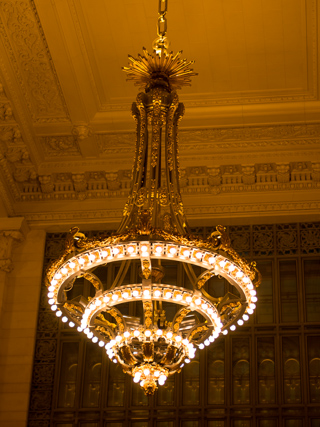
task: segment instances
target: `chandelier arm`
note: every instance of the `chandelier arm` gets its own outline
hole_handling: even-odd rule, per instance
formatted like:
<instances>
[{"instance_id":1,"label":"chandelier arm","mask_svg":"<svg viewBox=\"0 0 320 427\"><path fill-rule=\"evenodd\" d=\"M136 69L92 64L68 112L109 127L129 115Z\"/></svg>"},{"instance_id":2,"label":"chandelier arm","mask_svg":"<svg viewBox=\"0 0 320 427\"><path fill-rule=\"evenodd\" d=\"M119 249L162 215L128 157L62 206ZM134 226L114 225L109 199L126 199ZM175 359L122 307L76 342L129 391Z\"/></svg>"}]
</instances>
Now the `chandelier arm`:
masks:
<instances>
[{"instance_id":1,"label":"chandelier arm","mask_svg":"<svg viewBox=\"0 0 320 427\"><path fill-rule=\"evenodd\" d=\"M124 279L131 264L131 260L123 260L121 264L118 272L116 277L111 286L109 289L111 290L121 285Z\"/></svg>"},{"instance_id":2,"label":"chandelier arm","mask_svg":"<svg viewBox=\"0 0 320 427\"><path fill-rule=\"evenodd\" d=\"M193 266L188 263L183 263L183 266L186 273L189 279L189 280L193 287L193 289L196 289L196 284L197 278L192 267Z\"/></svg>"}]
</instances>

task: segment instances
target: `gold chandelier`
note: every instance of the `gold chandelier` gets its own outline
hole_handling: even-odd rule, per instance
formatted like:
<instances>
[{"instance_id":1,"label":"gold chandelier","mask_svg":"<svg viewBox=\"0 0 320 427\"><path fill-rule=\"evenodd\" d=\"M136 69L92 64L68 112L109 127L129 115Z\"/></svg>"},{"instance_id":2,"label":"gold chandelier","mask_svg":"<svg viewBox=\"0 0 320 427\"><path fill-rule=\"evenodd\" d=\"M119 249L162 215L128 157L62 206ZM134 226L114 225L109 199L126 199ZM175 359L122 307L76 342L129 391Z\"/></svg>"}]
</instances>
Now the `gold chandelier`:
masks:
<instances>
[{"instance_id":1,"label":"gold chandelier","mask_svg":"<svg viewBox=\"0 0 320 427\"><path fill-rule=\"evenodd\" d=\"M146 90L139 94L132 108L132 114L136 122L136 150L132 173L132 186L124 209L121 223L116 233L110 236L89 239L76 228L71 229L67 237L65 253L50 266L47 272L48 297L51 308L62 321L86 334L87 338L104 348L112 361L121 365L124 371L132 376L134 382L139 382L147 395L153 394L157 387L164 384L168 376L180 371L184 364L194 358L197 349L202 349L214 342L221 333L225 335L249 319L249 315L253 313L257 299L255 287L261 280L254 262L249 263L238 255L232 248L224 227L220 226L205 240L191 235L185 216L179 186L178 142L178 124L184 114L184 107L174 90L190 84L190 78L196 74L189 67L192 63L180 58L181 52L175 55L167 52L169 43L166 37L167 22L166 18L167 0L159 0L158 37L154 42L152 55L146 51L136 59L129 55L129 66L124 68L128 78ZM166 272L162 265L165 260L182 264L191 282L191 286L177 286L165 282ZM224 277L232 286L233 292L227 292L223 297L215 298L208 293L208 284L213 276ZM115 261L122 261L119 271L110 287L96 274L101 266L107 267ZM94 296L90 297L80 294L71 298L72 289L82 277L90 282L94 291ZM131 263L137 260L140 264L140 281L124 285L123 280ZM142 316L129 316L123 309L124 305L142 303ZM194 267L201 273L195 274Z\"/></svg>"}]
</instances>

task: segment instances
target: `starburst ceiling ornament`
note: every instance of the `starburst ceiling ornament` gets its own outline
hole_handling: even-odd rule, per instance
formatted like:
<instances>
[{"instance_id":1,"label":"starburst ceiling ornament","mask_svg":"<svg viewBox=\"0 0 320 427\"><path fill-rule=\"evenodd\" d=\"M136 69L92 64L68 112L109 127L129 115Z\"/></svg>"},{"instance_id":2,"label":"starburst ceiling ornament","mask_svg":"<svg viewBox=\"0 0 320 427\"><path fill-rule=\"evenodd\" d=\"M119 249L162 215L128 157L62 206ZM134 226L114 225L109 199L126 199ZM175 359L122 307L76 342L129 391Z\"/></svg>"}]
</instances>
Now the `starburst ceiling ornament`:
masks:
<instances>
[{"instance_id":1,"label":"starburst ceiling ornament","mask_svg":"<svg viewBox=\"0 0 320 427\"><path fill-rule=\"evenodd\" d=\"M220 226L205 240L192 235L186 221L179 186L178 139L178 124L183 115L184 109L174 89L190 83L190 76L196 75L189 67L190 63L167 51L166 20L167 0L160 0L158 28L158 38L154 43L154 53L140 56L138 61L130 56L131 65L125 69L130 79L145 87L145 93L138 94L137 102L133 104L132 113L137 125L136 136L136 149L132 175L132 186L123 213L121 224L115 234L89 239L75 227L69 233L64 254L48 268L47 277L49 304L56 315L101 347L105 348L110 359L121 366L144 390L147 395L153 394L159 385L163 385L168 376L180 371L183 366L195 357L195 353L214 342L221 333L225 334L247 321L254 310L257 299L255 287L261 280L254 262L249 263L237 254L232 248L224 227ZM177 285L166 281L166 267L168 263L182 266L185 272L185 281ZM213 297L210 293L214 284L211 279L216 275L229 281L230 289L223 295ZM111 281L107 269L115 263L120 264ZM140 274L133 274L138 262ZM91 286L90 292L84 290L85 283Z\"/></svg>"}]
</instances>

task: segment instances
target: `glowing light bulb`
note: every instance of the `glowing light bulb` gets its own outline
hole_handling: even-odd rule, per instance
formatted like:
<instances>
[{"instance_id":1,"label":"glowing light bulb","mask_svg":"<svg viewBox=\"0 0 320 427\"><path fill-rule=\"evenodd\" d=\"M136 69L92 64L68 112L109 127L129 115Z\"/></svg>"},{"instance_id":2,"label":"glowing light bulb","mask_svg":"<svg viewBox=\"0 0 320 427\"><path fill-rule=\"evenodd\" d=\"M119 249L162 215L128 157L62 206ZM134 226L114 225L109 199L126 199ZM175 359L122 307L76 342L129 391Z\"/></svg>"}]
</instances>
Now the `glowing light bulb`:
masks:
<instances>
[{"instance_id":1,"label":"glowing light bulb","mask_svg":"<svg viewBox=\"0 0 320 427\"><path fill-rule=\"evenodd\" d=\"M52 298L48 300L49 305L53 305L55 301L54 302L54 298L53 300Z\"/></svg>"},{"instance_id":2,"label":"glowing light bulb","mask_svg":"<svg viewBox=\"0 0 320 427\"><path fill-rule=\"evenodd\" d=\"M140 331L139 330L135 330L134 332L134 336L137 337L140 335Z\"/></svg>"},{"instance_id":3,"label":"glowing light bulb","mask_svg":"<svg viewBox=\"0 0 320 427\"><path fill-rule=\"evenodd\" d=\"M190 303L191 301L192 303L192 297L191 296L187 296L186 298L186 302Z\"/></svg>"},{"instance_id":4,"label":"glowing light bulb","mask_svg":"<svg viewBox=\"0 0 320 427\"><path fill-rule=\"evenodd\" d=\"M210 342L207 338L204 342L205 346L209 346L210 344Z\"/></svg>"},{"instance_id":5,"label":"glowing light bulb","mask_svg":"<svg viewBox=\"0 0 320 427\"><path fill-rule=\"evenodd\" d=\"M231 325L230 328L231 331L233 331L237 328L236 327L235 325Z\"/></svg>"},{"instance_id":6,"label":"glowing light bulb","mask_svg":"<svg viewBox=\"0 0 320 427\"><path fill-rule=\"evenodd\" d=\"M210 257L208 260L209 264L214 264L215 260L215 258L214 257Z\"/></svg>"},{"instance_id":7,"label":"glowing light bulb","mask_svg":"<svg viewBox=\"0 0 320 427\"><path fill-rule=\"evenodd\" d=\"M139 291L138 290L134 290L132 293L132 294L134 297L138 297L139 295Z\"/></svg>"},{"instance_id":8,"label":"glowing light bulb","mask_svg":"<svg viewBox=\"0 0 320 427\"><path fill-rule=\"evenodd\" d=\"M250 303L249 305L250 309L254 310L256 307L257 306L253 303Z\"/></svg>"},{"instance_id":9,"label":"glowing light bulb","mask_svg":"<svg viewBox=\"0 0 320 427\"><path fill-rule=\"evenodd\" d=\"M197 252L195 256L198 260L201 260L203 254L201 252Z\"/></svg>"},{"instance_id":10,"label":"glowing light bulb","mask_svg":"<svg viewBox=\"0 0 320 427\"><path fill-rule=\"evenodd\" d=\"M90 331L87 335L88 339L91 339L93 337L93 333L91 332Z\"/></svg>"},{"instance_id":11,"label":"glowing light bulb","mask_svg":"<svg viewBox=\"0 0 320 427\"><path fill-rule=\"evenodd\" d=\"M71 327L71 328L75 326L75 323L71 321L69 323L69 327Z\"/></svg>"},{"instance_id":12,"label":"glowing light bulb","mask_svg":"<svg viewBox=\"0 0 320 427\"><path fill-rule=\"evenodd\" d=\"M237 322L239 326L240 324L240 326L243 325L244 321L241 319L240 318Z\"/></svg>"},{"instance_id":13,"label":"glowing light bulb","mask_svg":"<svg viewBox=\"0 0 320 427\"><path fill-rule=\"evenodd\" d=\"M150 369L146 368L146 370L145 368L143 372L145 376L148 376L150 373Z\"/></svg>"},{"instance_id":14,"label":"glowing light bulb","mask_svg":"<svg viewBox=\"0 0 320 427\"><path fill-rule=\"evenodd\" d=\"M170 332L167 332L166 337L169 339L171 339L173 335L172 332L168 331Z\"/></svg>"},{"instance_id":15,"label":"glowing light bulb","mask_svg":"<svg viewBox=\"0 0 320 427\"><path fill-rule=\"evenodd\" d=\"M203 343L202 343L200 344L199 345L199 349L201 350L205 348L203 347L205 347Z\"/></svg>"},{"instance_id":16,"label":"glowing light bulb","mask_svg":"<svg viewBox=\"0 0 320 427\"><path fill-rule=\"evenodd\" d=\"M93 254L89 254L89 259L90 261L94 261L95 260L95 256Z\"/></svg>"},{"instance_id":17,"label":"glowing light bulb","mask_svg":"<svg viewBox=\"0 0 320 427\"><path fill-rule=\"evenodd\" d=\"M176 294L175 297L175 298L177 301L181 301L182 299L182 294L178 293L180 294Z\"/></svg>"},{"instance_id":18,"label":"glowing light bulb","mask_svg":"<svg viewBox=\"0 0 320 427\"><path fill-rule=\"evenodd\" d=\"M145 336L148 337L150 337L152 333L151 330L146 330L145 332Z\"/></svg>"},{"instance_id":19,"label":"glowing light bulb","mask_svg":"<svg viewBox=\"0 0 320 427\"><path fill-rule=\"evenodd\" d=\"M247 310L248 314L252 315L254 311L254 310L250 308L248 309Z\"/></svg>"},{"instance_id":20,"label":"glowing light bulb","mask_svg":"<svg viewBox=\"0 0 320 427\"><path fill-rule=\"evenodd\" d=\"M115 339L117 343L118 342L121 342L122 338L120 335L117 335Z\"/></svg>"},{"instance_id":21,"label":"glowing light bulb","mask_svg":"<svg viewBox=\"0 0 320 427\"><path fill-rule=\"evenodd\" d=\"M63 323L65 323L69 320L68 319L65 315L64 317L61 318L63 319L61 319Z\"/></svg>"},{"instance_id":22,"label":"glowing light bulb","mask_svg":"<svg viewBox=\"0 0 320 427\"><path fill-rule=\"evenodd\" d=\"M198 298L193 302L197 305L200 305L201 304L201 300L202 299Z\"/></svg>"},{"instance_id":23,"label":"glowing light bulb","mask_svg":"<svg viewBox=\"0 0 320 427\"><path fill-rule=\"evenodd\" d=\"M112 300L117 301L118 299L118 295L117 294L113 294L112 296Z\"/></svg>"},{"instance_id":24,"label":"glowing light bulb","mask_svg":"<svg viewBox=\"0 0 320 427\"><path fill-rule=\"evenodd\" d=\"M187 364L190 363L190 359L186 358L185 360L185 364L186 362Z\"/></svg>"},{"instance_id":25,"label":"glowing light bulb","mask_svg":"<svg viewBox=\"0 0 320 427\"><path fill-rule=\"evenodd\" d=\"M62 275L63 273L64 275L68 273L68 269L65 267L61 268Z\"/></svg>"},{"instance_id":26,"label":"glowing light bulb","mask_svg":"<svg viewBox=\"0 0 320 427\"><path fill-rule=\"evenodd\" d=\"M182 339L183 338L179 335L178 334L175 338L176 343L177 342L180 342Z\"/></svg>"},{"instance_id":27,"label":"glowing light bulb","mask_svg":"<svg viewBox=\"0 0 320 427\"><path fill-rule=\"evenodd\" d=\"M142 252L147 252L148 248L146 245L142 245L140 248Z\"/></svg>"},{"instance_id":28,"label":"glowing light bulb","mask_svg":"<svg viewBox=\"0 0 320 427\"><path fill-rule=\"evenodd\" d=\"M125 339L126 338L130 337L130 332L126 331L125 331L123 335L124 335Z\"/></svg>"},{"instance_id":29,"label":"glowing light bulb","mask_svg":"<svg viewBox=\"0 0 320 427\"><path fill-rule=\"evenodd\" d=\"M131 254L135 251L135 248L133 246L129 246L127 249L127 252Z\"/></svg>"},{"instance_id":30,"label":"glowing light bulb","mask_svg":"<svg viewBox=\"0 0 320 427\"><path fill-rule=\"evenodd\" d=\"M155 250L157 254L161 254L163 250L164 249L160 246L157 246L155 249Z\"/></svg>"},{"instance_id":31,"label":"glowing light bulb","mask_svg":"<svg viewBox=\"0 0 320 427\"><path fill-rule=\"evenodd\" d=\"M116 247L114 248L113 249L113 253L114 255L118 255L120 251L120 249Z\"/></svg>"},{"instance_id":32,"label":"glowing light bulb","mask_svg":"<svg viewBox=\"0 0 320 427\"><path fill-rule=\"evenodd\" d=\"M170 299L172 295L173 294L169 291L166 291L165 294L165 298Z\"/></svg>"},{"instance_id":33,"label":"glowing light bulb","mask_svg":"<svg viewBox=\"0 0 320 427\"><path fill-rule=\"evenodd\" d=\"M85 262L86 261L82 258L79 258L78 261L80 265L83 265Z\"/></svg>"},{"instance_id":34,"label":"glowing light bulb","mask_svg":"<svg viewBox=\"0 0 320 427\"><path fill-rule=\"evenodd\" d=\"M95 335L92 339L92 340L93 343L97 343L98 341L98 339Z\"/></svg>"},{"instance_id":35,"label":"glowing light bulb","mask_svg":"<svg viewBox=\"0 0 320 427\"><path fill-rule=\"evenodd\" d=\"M154 370L154 375L155 377L159 377L160 375L160 371L156 370L155 372Z\"/></svg>"},{"instance_id":36,"label":"glowing light bulb","mask_svg":"<svg viewBox=\"0 0 320 427\"><path fill-rule=\"evenodd\" d=\"M71 269L74 269L76 265L74 262L71 262L68 264Z\"/></svg>"},{"instance_id":37,"label":"glowing light bulb","mask_svg":"<svg viewBox=\"0 0 320 427\"><path fill-rule=\"evenodd\" d=\"M57 309L57 305L53 304L55 305L51 305L51 309L52 311L56 311Z\"/></svg>"},{"instance_id":38,"label":"glowing light bulb","mask_svg":"<svg viewBox=\"0 0 320 427\"><path fill-rule=\"evenodd\" d=\"M188 250L184 250L183 253L184 258L185 257L189 257L190 255L190 251Z\"/></svg>"},{"instance_id":39,"label":"glowing light bulb","mask_svg":"<svg viewBox=\"0 0 320 427\"><path fill-rule=\"evenodd\" d=\"M254 296L251 298L252 303L253 302L257 302L258 298Z\"/></svg>"},{"instance_id":40,"label":"glowing light bulb","mask_svg":"<svg viewBox=\"0 0 320 427\"><path fill-rule=\"evenodd\" d=\"M242 316L244 321L247 321L249 318L250 317L246 314L245 314Z\"/></svg>"},{"instance_id":41,"label":"glowing light bulb","mask_svg":"<svg viewBox=\"0 0 320 427\"><path fill-rule=\"evenodd\" d=\"M148 298L150 295L150 291L147 289L146 288L143 292L144 297Z\"/></svg>"},{"instance_id":42,"label":"glowing light bulb","mask_svg":"<svg viewBox=\"0 0 320 427\"><path fill-rule=\"evenodd\" d=\"M129 297L129 293L126 291L122 293L122 297L123 299L127 299Z\"/></svg>"},{"instance_id":43,"label":"glowing light bulb","mask_svg":"<svg viewBox=\"0 0 320 427\"><path fill-rule=\"evenodd\" d=\"M172 255L176 254L177 250L175 247L171 247L169 250L169 253Z\"/></svg>"},{"instance_id":44,"label":"glowing light bulb","mask_svg":"<svg viewBox=\"0 0 320 427\"><path fill-rule=\"evenodd\" d=\"M158 329L156 332L157 335L160 336L164 333L163 332L161 329Z\"/></svg>"},{"instance_id":45,"label":"glowing light bulb","mask_svg":"<svg viewBox=\"0 0 320 427\"><path fill-rule=\"evenodd\" d=\"M158 298L159 297L161 296L161 291L159 290L155 290L154 292L154 296Z\"/></svg>"},{"instance_id":46,"label":"glowing light bulb","mask_svg":"<svg viewBox=\"0 0 320 427\"><path fill-rule=\"evenodd\" d=\"M227 335L228 334L228 330L226 329L223 331L222 332L223 335Z\"/></svg>"},{"instance_id":47,"label":"glowing light bulb","mask_svg":"<svg viewBox=\"0 0 320 427\"><path fill-rule=\"evenodd\" d=\"M100 342L99 340L99 346L102 347L103 347L105 343L103 343L105 342L101 340Z\"/></svg>"}]
</instances>

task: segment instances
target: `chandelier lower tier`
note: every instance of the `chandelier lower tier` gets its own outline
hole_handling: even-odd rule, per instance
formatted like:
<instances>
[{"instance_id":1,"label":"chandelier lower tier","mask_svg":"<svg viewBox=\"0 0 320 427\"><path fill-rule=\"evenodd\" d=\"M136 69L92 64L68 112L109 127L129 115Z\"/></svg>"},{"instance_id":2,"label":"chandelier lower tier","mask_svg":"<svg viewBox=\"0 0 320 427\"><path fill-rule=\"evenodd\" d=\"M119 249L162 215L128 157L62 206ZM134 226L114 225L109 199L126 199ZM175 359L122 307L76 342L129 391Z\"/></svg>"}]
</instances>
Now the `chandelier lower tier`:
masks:
<instances>
[{"instance_id":1,"label":"chandelier lower tier","mask_svg":"<svg viewBox=\"0 0 320 427\"><path fill-rule=\"evenodd\" d=\"M237 256L224 244L228 241L222 227L218 227L215 240L207 241L182 239L184 244L175 243L177 236L172 236L172 241L137 240L121 242L121 235L99 240L88 240L75 229L72 237L76 236L75 245L49 270L50 284L48 291L49 304L54 312L72 327L76 326L79 332L83 332L96 344L105 348L110 359L116 363L120 363L126 373L132 375L135 382L139 382L147 394L153 394L158 385L163 385L168 376L180 371L183 366L194 358L197 348L202 349L215 341L221 333L226 334L249 319L249 315L253 313L257 299L252 279L255 275L255 268ZM117 286L106 289L98 276L93 273L96 268L118 261L125 262L140 260L142 282ZM193 289L162 283L163 274L160 269L151 265L158 263L162 260L169 260L202 268L202 272L197 278ZM236 294L229 294L221 298L213 298L204 289L207 282L215 275L225 278L237 290ZM78 278L83 278L92 284L96 294L88 301L83 296L68 300L68 294ZM141 301L143 306L143 319L123 314L120 305ZM174 304L175 314L171 322L167 320L162 306L164 302Z\"/></svg>"},{"instance_id":2,"label":"chandelier lower tier","mask_svg":"<svg viewBox=\"0 0 320 427\"><path fill-rule=\"evenodd\" d=\"M224 227L220 226L205 240L192 235L186 220L179 186L178 125L184 113L184 107L174 90L190 84L190 78L196 74L189 67L191 63L181 59L179 54L167 53L166 49L168 45L164 31L157 30L159 38L155 41L154 51L151 55L146 51L136 59L129 56L130 64L125 70L129 78L146 90L138 94L136 102L132 105L132 114L136 124L136 147L132 173L132 185L119 228L115 234L90 240L75 227L71 229L66 241L65 252L47 270L48 297L51 308L62 321L84 333L93 342L105 349L110 359L117 363L141 385L147 395L153 394L157 387L164 384L168 376L180 371L184 364L190 362L198 349L202 349L214 342L221 333L225 334L247 321L254 310L257 299L255 287L259 284L260 276L253 262L249 263L234 251ZM170 283L168 263L183 270L189 279L181 283ZM228 287L220 286L218 291L212 290L215 275L229 282ZM139 275L128 277L127 273L133 264L139 264ZM163 24L166 12L160 0L159 25Z\"/></svg>"}]
</instances>

